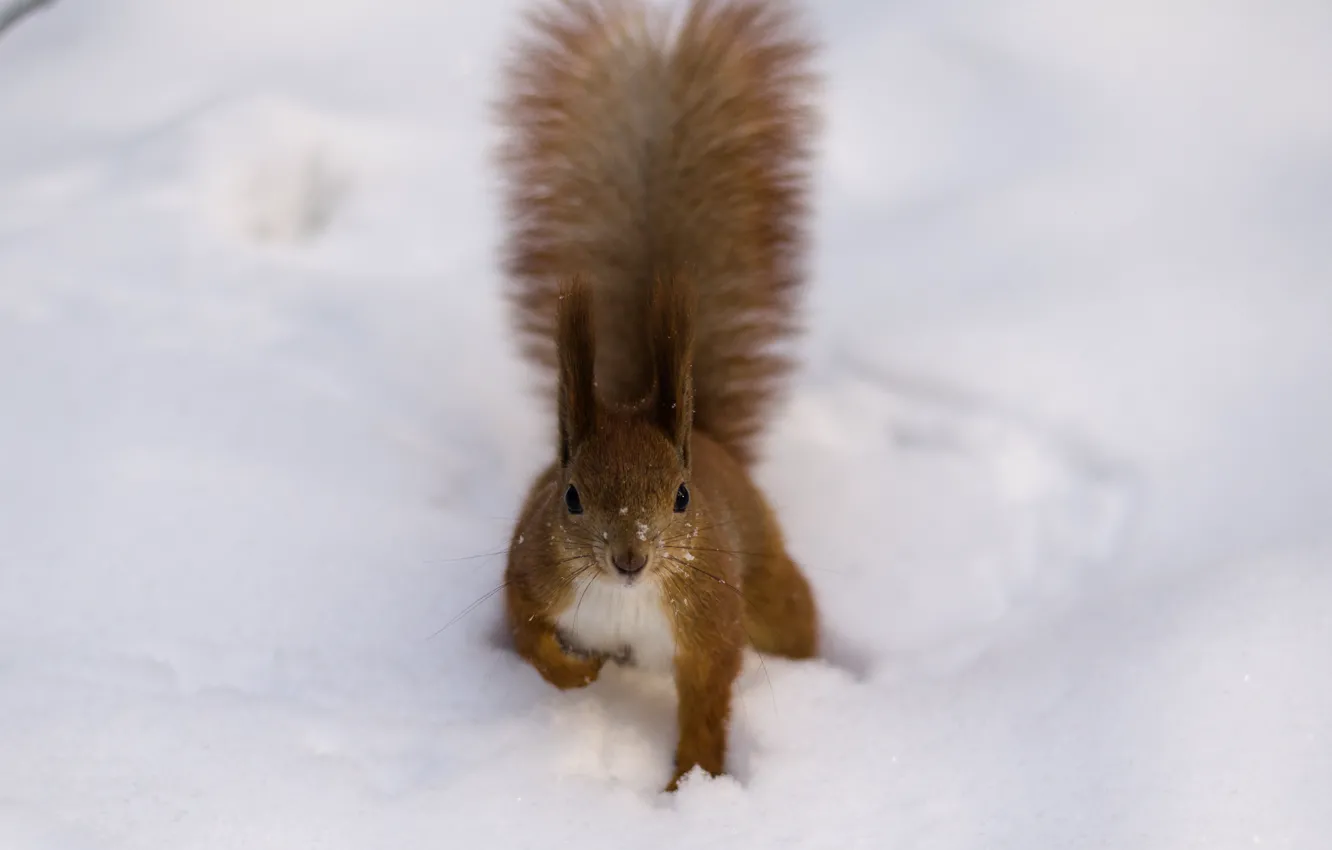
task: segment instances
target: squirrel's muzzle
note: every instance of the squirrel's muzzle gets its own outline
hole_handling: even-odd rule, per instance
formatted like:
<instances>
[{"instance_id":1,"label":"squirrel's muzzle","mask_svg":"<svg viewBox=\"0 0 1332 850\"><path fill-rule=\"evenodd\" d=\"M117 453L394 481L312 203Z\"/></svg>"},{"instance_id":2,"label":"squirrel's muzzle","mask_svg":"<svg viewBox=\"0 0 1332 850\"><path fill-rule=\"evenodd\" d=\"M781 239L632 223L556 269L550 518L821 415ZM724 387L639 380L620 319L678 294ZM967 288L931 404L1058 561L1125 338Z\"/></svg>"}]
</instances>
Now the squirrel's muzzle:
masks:
<instances>
[{"instance_id":1,"label":"squirrel's muzzle","mask_svg":"<svg viewBox=\"0 0 1332 850\"><path fill-rule=\"evenodd\" d=\"M636 547L626 547L612 553L611 558L612 564L619 573L626 576L635 575L643 570L647 563L647 552Z\"/></svg>"}]
</instances>

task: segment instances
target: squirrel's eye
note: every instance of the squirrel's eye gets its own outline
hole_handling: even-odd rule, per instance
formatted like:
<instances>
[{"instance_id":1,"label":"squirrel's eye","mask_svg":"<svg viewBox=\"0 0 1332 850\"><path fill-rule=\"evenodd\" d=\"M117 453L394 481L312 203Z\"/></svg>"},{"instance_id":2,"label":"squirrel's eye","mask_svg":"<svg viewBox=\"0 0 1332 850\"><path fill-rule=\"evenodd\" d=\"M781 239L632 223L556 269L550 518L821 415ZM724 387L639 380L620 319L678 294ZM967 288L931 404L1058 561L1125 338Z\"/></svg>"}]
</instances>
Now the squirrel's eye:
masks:
<instances>
[{"instance_id":1,"label":"squirrel's eye","mask_svg":"<svg viewBox=\"0 0 1332 850\"><path fill-rule=\"evenodd\" d=\"M684 512L688 506L690 498L690 494L686 485L683 482L679 487L675 497L674 510L677 514Z\"/></svg>"},{"instance_id":2,"label":"squirrel's eye","mask_svg":"<svg viewBox=\"0 0 1332 850\"><path fill-rule=\"evenodd\" d=\"M579 494L576 488L571 484L567 489L565 495L565 503L570 514L579 514L583 513L583 508Z\"/></svg>"}]
</instances>

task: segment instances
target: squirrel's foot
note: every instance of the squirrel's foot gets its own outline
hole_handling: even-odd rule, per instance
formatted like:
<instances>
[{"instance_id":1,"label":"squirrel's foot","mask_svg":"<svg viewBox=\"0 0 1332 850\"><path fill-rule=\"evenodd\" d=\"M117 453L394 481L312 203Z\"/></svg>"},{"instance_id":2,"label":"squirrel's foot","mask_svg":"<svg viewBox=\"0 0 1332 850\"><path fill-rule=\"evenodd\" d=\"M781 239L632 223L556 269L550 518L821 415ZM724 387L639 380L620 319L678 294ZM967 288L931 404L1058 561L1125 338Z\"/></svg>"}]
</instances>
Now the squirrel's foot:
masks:
<instances>
[{"instance_id":1,"label":"squirrel's foot","mask_svg":"<svg viewBox=\"0 0 1332 850\"><path fill-rule=\"evenodd\" d=\"M546 664L537 669L550 684L562 690L576 689L588 686L597 679L604 660L600 658L591 658L583 659L570 657L566 663L555 665Z\"/></svg>"},{"instance_id":2,"label":"squirrel's foot","mask_svg":"<svg viewBox=\"0 0 1332 850\"><path fill-rule=\"evenodd\" d=\"M548 640L542 641L534 666L546 681L562 690L566 690L585 687L597 679L605 660L602 656L581 652L568 647L556 635L550 635Z\"/></svg>"},{"instance_id":3,"label":"squirrel's foot","mask_svg":"<svg viewBox=\"0 0 1332 850\"><path fill-rule=\"evenodd\" d=\"M701 767L700 765L694 764L681 769L678 766L672 779L665 789L665 793L673 793L677 791L680 783L686 776L693 772L695 768L699 768L704 775L715 777L721 775Z\"/></svg>"}]
</instances>

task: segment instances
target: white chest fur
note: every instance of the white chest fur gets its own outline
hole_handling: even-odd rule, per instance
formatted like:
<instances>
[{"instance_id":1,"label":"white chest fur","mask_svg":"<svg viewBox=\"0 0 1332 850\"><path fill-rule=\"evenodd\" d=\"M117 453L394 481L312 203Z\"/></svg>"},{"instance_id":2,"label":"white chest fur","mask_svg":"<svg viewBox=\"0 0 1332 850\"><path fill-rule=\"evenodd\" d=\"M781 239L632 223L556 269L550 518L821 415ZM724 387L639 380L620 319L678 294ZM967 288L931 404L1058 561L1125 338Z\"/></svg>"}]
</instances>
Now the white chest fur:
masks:
<instances>
[{"instance_id":1,"label":"white chest fur","mask_svg":"<svg viewBox=\"0 0 1332 850\"><path fill-rule=\"evenodd\" d=\"M588 651L617 655L628 650L636 666L657 670L670 670L675 652L673 629L664 608L661 593L652 581L640 581L630 585L598 577L577 584L569 606L557 619L556 623L564 638L576 647Z\"/></svg>"}]
</instances>

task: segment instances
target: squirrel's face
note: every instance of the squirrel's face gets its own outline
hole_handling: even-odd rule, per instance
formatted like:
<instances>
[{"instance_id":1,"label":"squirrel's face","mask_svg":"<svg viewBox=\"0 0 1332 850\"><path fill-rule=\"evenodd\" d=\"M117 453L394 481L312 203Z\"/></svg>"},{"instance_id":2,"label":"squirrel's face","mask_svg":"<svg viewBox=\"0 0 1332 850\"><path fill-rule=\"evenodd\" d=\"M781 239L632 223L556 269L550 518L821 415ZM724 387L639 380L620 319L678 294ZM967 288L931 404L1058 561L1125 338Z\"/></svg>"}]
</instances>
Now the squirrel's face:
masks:
<instances>
[{"instance_id":1,"label":"squirrel's face","mask_svg":"<svg viewBox=\"0 0 1332 850\"><path fill-rule=\"evenodd\" d=\"M590 556L603 577L631 585L652 575L660 560L678 547L685 545L691 529L688 522L693 510L684 455L668 436L652 423L636 417L616 417L587 438L572 457L561 480L560 505L570 557Z\"/></svg>"},{"instance_id":2,"label":"squirrel's face","mask_svg":"<svg viewBox=\"0 0 1332 850\"><path fill-rule=\"evenodd\" d=\"M578 573L594 567L602 578L632 584L664 575L657 568L689 537L690 494L688 480L693 411L689 291L670 278L657 279L652 288L648 337L654 383L652 395L630 408L604 406L598 398L594 380L595 354L591 288L576 276L562 286L557 305L557 327L560 488L555 509L562 515L564 536L560 563Z\"/></svg>"}]
</instances>

